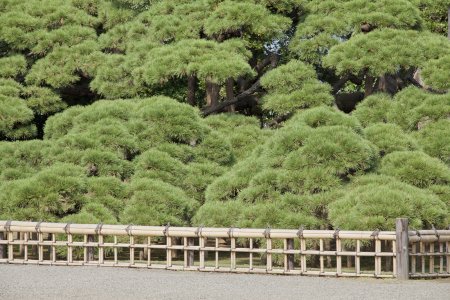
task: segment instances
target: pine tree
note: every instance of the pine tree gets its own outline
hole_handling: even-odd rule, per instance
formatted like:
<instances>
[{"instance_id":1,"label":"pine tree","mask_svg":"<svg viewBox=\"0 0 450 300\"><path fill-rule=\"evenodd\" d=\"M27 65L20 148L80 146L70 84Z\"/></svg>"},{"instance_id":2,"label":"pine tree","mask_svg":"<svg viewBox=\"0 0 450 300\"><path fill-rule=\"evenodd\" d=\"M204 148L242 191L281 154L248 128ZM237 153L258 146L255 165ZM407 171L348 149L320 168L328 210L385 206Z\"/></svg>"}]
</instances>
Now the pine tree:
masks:
<instances>
[{"instance_id":1,"label":"pine tree","mask_svg":"<svg viewBox=\"0 0 450 300\"><path fill-rule=\"evenodd\" d=\"M0 191L0 219L156 224L264 227L268 225L295 228L303 224L309 228L392 229L395 217L406 215L417 228L444 224L450 219L449 159L450 101L449 96L450 42L446 37L448 0L373 0L69 0L0 0Z\"/></svg>"}]
</instances>

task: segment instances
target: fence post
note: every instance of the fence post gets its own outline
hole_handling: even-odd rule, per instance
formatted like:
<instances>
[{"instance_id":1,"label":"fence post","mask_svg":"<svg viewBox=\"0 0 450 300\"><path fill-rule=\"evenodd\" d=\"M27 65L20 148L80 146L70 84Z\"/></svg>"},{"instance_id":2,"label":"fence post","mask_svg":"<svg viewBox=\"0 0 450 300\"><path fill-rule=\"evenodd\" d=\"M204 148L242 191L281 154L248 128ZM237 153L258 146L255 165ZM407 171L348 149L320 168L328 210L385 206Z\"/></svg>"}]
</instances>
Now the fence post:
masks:
<instances>
[{"instance_id":1,"label":"fence post","mask_svg":"<svg viewBox=\"0 0 450 300\"><path fill-rule=\"evenodd\" d=\"M0 259L6 258L6 254L5 247L6 249L5 245L0 245ZM3 240L4 238L4 233L2 232L0 232L0 240Z\"/></svg>"},{"instance_id":2,"label":"fence post","mask_svg":"<svg viewBox=\"0 0 450 300\"><path fill-rule=\"evenodd\" d=\"M94 247L87 247L87 262L92 262L94 259ZM94 241L94 235L90 235L92 234L88 235L87 236L87 243L93 243Z\"/></svg>"},{"instance_id":3,"label":"fence post","mask_svg":"<svg viewBox=\"0 0 450 300\"><path fill-rule=\"evenodd\" d=\"M188 267L193 267L194 265L194 251L190 250L188 250L186 260L187 258L186 265ZM195 245L195 239L191 237L188 237L187 240L187 246L189 246L190 247Z\"/></svg>"},{"instance_id":4,"label":"fence post","mask_svg":"<svg viewBox=\"0 0 450 300\"><path fill-rule=\"evenodd\" d=\"M397 274L397 278L400 280L409 280L409 250L408 222L408 218L396 218L396 252Z\"/></svg>"}]
</instances>

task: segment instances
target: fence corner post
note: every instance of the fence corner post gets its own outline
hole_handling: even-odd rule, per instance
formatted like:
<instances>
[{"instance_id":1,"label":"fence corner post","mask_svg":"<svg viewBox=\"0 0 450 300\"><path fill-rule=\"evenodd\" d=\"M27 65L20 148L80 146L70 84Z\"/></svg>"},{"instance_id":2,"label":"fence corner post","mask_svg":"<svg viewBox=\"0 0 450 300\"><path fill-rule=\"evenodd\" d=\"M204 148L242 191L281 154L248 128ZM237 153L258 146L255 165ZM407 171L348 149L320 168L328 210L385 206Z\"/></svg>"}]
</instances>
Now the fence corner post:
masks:
<instances>
[{"instance_id":1,"label":"fence corner post","mask_svg":"<svg viewBox=\"0 0 450 300\"><path fill-rule=\"evenodd\" d=\"M397 279L402 280L409 280L409 239L408 222L408 218L396 218L396 252L397 274Z\"/></svg>"}]
</instances>

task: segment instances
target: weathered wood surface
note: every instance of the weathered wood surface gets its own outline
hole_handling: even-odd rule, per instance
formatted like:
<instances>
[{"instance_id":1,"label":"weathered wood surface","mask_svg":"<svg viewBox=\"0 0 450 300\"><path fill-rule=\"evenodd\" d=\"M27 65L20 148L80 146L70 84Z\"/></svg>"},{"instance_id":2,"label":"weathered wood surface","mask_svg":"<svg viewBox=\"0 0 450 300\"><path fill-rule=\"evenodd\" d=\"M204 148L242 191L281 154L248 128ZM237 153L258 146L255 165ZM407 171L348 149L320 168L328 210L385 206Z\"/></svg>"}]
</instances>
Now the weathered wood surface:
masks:
<instances>
[{"instance_id":1,"label":"weathered wood surface","mask_svg":"<svg viewBox=\"0 0 450 300\"><path fill-rule=\"evenodd\" d=\"M407 280L409 277L409 249L408 251L409 244L408 237L409 239L408 228L408 219L404 218L396 219L396 243L397 247L396 252L397 266L397 278L401 280Z\"/></svg>"}]
</instances>

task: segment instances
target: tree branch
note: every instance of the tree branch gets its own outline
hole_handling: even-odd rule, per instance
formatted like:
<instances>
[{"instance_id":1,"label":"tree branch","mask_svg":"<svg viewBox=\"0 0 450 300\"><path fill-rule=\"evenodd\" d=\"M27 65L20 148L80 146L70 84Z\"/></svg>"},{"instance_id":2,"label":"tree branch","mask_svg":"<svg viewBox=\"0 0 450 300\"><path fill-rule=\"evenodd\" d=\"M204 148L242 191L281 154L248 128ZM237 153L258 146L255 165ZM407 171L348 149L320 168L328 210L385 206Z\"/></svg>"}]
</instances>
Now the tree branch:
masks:
<instances>
[{"instance_id":1,"label":"tree branch","mask_svg":"<svg viewBox=\"0 0 450 300\"><path fill-rule=\"evenodd\" d=\"M237 104L242 102L246 100L246 98L250 96L256 92L261 89L260 79L262 75L267 66L269 71L276 67L279 59L278 55L274 53L271 53L256 65L254 68L258 75L256 81L246 90L241 93L235 97L222 102L217 104L213 106L205 107L202 111L203 116L207 116L216 112L218 112L231 105Z\"/></svg>"},{"instance_id":2,"label":"tree branch","mask_svg":"<svg viewBox=\"0 0 450 300\"><path fill-rule=\"evenodd\" d=\"M231 105L239 103L257 91L261 88L260 80L258 79L250 88L231 99L217 104L216 106L212 107L206 107L202 112L203 116L207 116L213 113L220 111L226 107L227 107Z\"/></svg>"},{"instance_id":3,"label":"tree branch","mask_svg":"<svg viewBox=\"0 0 450 300\"><path fill-rule=\"evenodd\" d=\"M337 94L339 91L346 83L349 79L349 75L345 75L342 77L336 82L333 85L332 93L335 94Z\"/></svg>"},{"instance_id":4,"label":"tree branch","mask_svg":"<svg viewBox=\"0 0 450 300\"><path fill-rule=\"evenodd\" d=\"M274 53L271 53L258 63L256 65L254 68L258 75L259 76L261 76L263 70L269 65L271 65L271 68L274 68L276 65L278 61L278 55Z\"/></svg>"},{"instance_id":5,"label":"tree branch","mask_svg":"<svg viewBox=\"0 0 450 300\"><path fill-rule=\"evenodd\" d=\"M407 80L408 81L415 86L422 89L427 91L431 93L438 94L445 94L446 92L447 91L442 91L436 90L423 84L423 83L419 81L413 77L408 77Z\"/></svg>"}]
</instances>

